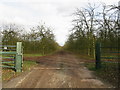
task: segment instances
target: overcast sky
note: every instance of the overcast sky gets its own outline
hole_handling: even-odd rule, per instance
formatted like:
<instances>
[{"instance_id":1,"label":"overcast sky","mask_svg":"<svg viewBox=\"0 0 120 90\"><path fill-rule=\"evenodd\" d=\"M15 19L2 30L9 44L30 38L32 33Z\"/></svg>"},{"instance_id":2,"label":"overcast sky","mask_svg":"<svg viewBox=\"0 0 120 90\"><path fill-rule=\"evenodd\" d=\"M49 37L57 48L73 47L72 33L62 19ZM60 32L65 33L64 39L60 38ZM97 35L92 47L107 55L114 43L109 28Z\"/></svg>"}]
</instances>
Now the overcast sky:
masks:
<instances>
[{"instance_id":1,"label":"overcast sky","mask_svg":"<svg viewBox=\"0 0 120 90\"><path fill-rule=\"evenodd\" d=\"M64 44L67 38L69 31L71 28L71 22L73 18L71 15L76 9L77 8L84 7L89 2L93 3L92 2L96 3L103 2L107 4L107 5L116 4L117 4L119 0L0 0L0 24L11 23L15 23L23 25L26 27L34 26L38 24L40 22L44 23L44 21L46 25L52 28L54 33L56 37L56 41L61 45L65 45Z\"/></svg>"}]
</instances>

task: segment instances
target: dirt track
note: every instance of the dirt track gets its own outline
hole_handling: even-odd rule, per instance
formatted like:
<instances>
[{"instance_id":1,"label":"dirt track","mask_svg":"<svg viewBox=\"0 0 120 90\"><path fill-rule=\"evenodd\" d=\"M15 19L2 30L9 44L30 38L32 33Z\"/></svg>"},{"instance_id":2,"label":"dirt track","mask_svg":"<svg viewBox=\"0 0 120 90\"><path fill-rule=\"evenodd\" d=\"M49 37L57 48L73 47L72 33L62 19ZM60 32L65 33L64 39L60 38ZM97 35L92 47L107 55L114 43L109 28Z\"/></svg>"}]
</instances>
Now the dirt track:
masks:
<instances>
[{"instance_id":1,"label":"dirt track","mask_svg":"<svg viewBox=\"0 0 120 90\"><path fill-rule=\"evenodd\" d=\"M38 58L37 62L40 64L38 66L33 68L31 71L32 72L26 73L26 74L11 81L7 83L4 87L21 88L107 88L108 86L99 80L93 75L91 71L90 71L83 65L84 61L84 60L77 59L72 55L67 53L61 52L54 55L46 57L41 58L40 61Z\"/></svg>"}]
</instances>

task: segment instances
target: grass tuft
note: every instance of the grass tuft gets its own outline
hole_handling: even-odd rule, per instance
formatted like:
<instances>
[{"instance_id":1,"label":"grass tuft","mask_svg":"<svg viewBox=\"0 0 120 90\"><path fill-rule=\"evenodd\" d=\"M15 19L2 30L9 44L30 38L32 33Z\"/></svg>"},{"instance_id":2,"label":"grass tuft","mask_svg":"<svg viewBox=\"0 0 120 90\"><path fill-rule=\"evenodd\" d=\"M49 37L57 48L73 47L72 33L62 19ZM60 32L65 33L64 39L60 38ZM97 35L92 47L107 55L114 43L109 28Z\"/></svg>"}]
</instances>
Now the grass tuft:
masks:
<instances>
[{"instance_id":1,"label":"grass tuft","mask_svg":"<svg viewBox=\"0 0 120 90\"><path fill-rule=\"evenodd\" d=\"M4 82L5 81L9 81L9 80L22 74L22 72L16 72L13 70L9 68L3 68L2 71L2 81ZM33 61L23 61L23 72L26 71L30 70L33 66L37 65L37 63Z\"/></svg>"},{"instance_id":2,"label":"grass tuft","mask_svg":"<svg viewBox=\"0 0 120 90\"><path fill-rule=\"evenodd\" d=\"M119 70L118 67L118 63L107 63L103 62L102 64L102 68L100 69L95 69L95 63L88 63L84 65L90 70L94 71L94 74L99 77L104 81L111 84L115 87L118 87L119 83L119 79L118 81L119 77L119 73L120 74L118 70Z\"/></svg>"}]
</instances>

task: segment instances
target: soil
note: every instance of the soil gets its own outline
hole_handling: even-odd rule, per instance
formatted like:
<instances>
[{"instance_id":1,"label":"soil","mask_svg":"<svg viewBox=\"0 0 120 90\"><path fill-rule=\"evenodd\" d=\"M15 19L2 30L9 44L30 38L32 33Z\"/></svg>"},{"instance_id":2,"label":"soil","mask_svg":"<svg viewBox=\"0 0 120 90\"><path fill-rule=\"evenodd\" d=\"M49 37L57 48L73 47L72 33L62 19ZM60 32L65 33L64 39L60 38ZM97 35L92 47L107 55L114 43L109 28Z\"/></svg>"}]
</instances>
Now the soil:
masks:
<instances>
[{"instance_id":1,"label":"soil","mask_svg":"<svg viewBox=\"0 0 120 90\"><path fill-rule=\"evenodd\" d=\"M94 76L92 72L87 69L84 65L84 64L86 60L81 59L77 59L75 56L70 53L63 52L59 52L53 55L41 57L36 57L30 58L28 57L23 59L27 59L36 61L38 64L37 66L33 68L30 72L25 73L22 75L16 78L15 78L4 84L3 85L4 88L110 88L110 86L106 84L101 81L95 76Z\"/></svg>"}]
</instances>

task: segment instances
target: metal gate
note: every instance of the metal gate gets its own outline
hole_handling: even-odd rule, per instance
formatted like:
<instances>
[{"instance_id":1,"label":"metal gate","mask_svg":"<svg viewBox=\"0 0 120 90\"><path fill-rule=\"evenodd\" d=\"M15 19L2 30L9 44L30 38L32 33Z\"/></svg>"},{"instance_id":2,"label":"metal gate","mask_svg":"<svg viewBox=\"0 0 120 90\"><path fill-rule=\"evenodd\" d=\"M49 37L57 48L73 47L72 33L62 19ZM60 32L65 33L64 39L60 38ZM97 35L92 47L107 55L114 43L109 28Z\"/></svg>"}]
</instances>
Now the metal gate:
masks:
<instances>
[{"instance_id":1,"label":"metal gate","mask_svg":"<svg viewBox=\"0 0 120 90\"><path fill-rule=\"evenodd\" d=\"M1 67L6 68L11 68L15 70L17 72L21 72L22 71L23 57L23 53L22 42L17 42L17 44L15 45L0 45L0 51L1 49L0 54L2 55L2 59L0 60L1 66Z\"/></svg>"},{"instance_id":2,"label":"metal gate","mask_svg":"<svg viewBox=\"0 0 120 90\"><path fill-rule=\"evenodd\" d=\"M101 43L96 43L96 49L95 47L96 55L96 69L98 69L102 67L101 64L102 62L111 63L118 63L119 65L120 61L119 62L120 58L120 48L118 47L105 47L100 44Z\"/></svg>"}]
</instances>

